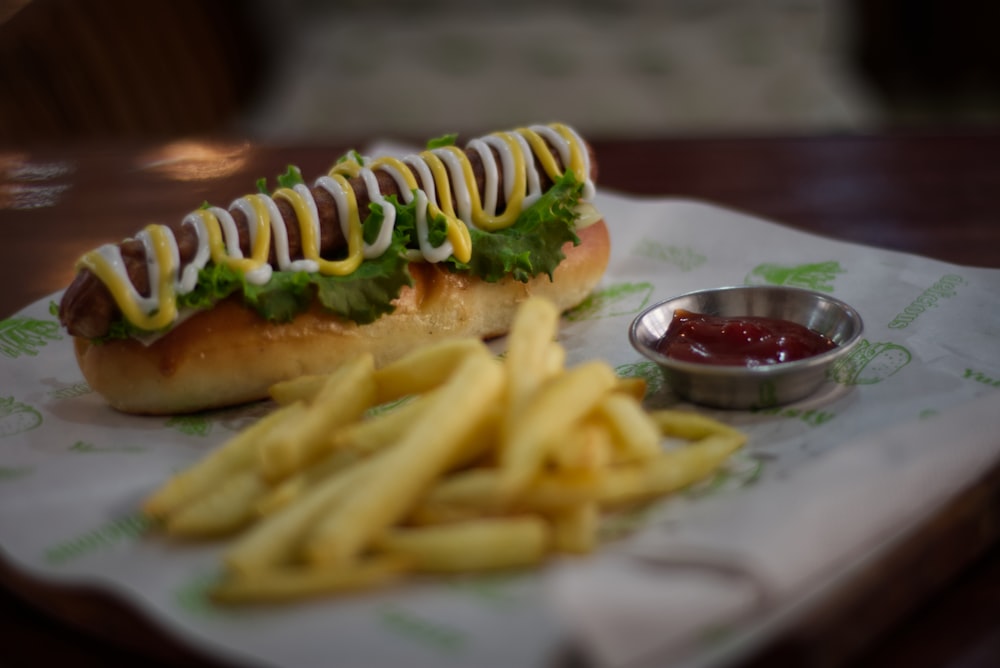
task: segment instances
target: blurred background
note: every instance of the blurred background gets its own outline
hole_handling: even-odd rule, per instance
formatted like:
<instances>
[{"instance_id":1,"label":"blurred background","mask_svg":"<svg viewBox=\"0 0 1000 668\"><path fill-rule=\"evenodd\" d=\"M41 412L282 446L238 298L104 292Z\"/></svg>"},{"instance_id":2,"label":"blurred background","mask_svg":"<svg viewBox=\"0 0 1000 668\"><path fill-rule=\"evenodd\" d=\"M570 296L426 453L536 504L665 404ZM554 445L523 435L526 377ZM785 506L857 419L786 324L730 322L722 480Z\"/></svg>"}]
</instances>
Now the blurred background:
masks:
<instances>
[{"instance_id":1,"label":"blurred background","mask_svg":"<svg viewBox=\"0 0 1000 668\"><path fill-rule=\"evenodd\" d=\"M588 135L607 137L696 134L862 133L871 130L994 125L1000 118L1000 42L993 34L1000 18L1000 3L971 0L485 0L143 0L0 0L0 145L215 134L286 142L394 136L420 138L448 132L487 131L529 122L563 120Z\"/></svg>"}]
</instances>

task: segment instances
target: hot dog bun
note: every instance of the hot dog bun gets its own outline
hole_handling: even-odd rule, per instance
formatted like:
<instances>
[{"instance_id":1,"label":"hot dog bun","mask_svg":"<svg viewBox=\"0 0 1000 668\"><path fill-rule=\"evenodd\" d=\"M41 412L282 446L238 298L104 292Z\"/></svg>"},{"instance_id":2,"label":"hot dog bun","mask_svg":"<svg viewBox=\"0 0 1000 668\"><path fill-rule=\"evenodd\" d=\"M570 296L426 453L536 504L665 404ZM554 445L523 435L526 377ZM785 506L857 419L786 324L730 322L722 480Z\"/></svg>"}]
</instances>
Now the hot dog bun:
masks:
<instances>
[{"instance_id":1,"label":"hot dog bun","mask_svg":"<svg viewBox=\"0 0 1000 668\"><path fill-rule=\"evenodd\" d=\"M130 338L95 344L84 338L75 338L76 357L87 383L113 407L133 414L176 414L236 404L265 398L270 384L301 375L328 372L346 360L370 351L381 366L420 345L445 338L463 336L493 337L506 333L519 304L530 295L545 296L564 311L580 303L596 285L606 269L610 250L608 230L603 220L578 230L580 245L564 244L565 259L556 269L551 279L544 274L524 283L508 278L492 284L427 263L411 264L415 285L403 289L394 311L370 324L358 325L314 308L281 325L268 322L233 298L191 317L148 346Z\"/></svg>"}]
</instances>

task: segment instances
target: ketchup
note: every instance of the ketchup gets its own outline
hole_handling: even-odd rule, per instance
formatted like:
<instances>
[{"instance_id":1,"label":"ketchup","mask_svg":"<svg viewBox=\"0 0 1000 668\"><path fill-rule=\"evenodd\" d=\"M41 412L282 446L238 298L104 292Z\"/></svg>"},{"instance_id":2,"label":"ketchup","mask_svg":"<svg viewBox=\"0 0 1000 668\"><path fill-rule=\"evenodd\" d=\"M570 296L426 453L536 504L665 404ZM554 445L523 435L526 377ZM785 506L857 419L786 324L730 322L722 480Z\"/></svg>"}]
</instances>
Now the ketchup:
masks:
<instances>
[{"instance_id":1,"label":"ketchup","mask_svg":"<svg viewBox=\"0 0 1000 668\"><path fill-rule=\"evenodd\" d=\"M835 343L827 337L791 321L757 316L726 317L695 313L679 309L674 312L672 321L666 332L657 344L657 351L675 360L709 364L753 367L808 358L837 347Z\"/></svg>"}]
</instances>

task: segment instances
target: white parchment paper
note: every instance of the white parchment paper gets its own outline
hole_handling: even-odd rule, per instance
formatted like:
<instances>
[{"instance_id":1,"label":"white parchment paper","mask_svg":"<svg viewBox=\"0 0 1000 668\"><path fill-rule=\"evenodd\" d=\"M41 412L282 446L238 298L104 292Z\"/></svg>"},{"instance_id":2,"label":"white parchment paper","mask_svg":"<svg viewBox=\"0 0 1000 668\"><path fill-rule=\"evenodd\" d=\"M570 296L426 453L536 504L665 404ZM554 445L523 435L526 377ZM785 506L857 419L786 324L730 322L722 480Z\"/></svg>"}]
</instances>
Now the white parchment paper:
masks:
<instances>
[{"instance_id":1,"label":"white parchment paper","mask_svg":"<svg viewBox=\"0 0 1000 668\"><path fill-rule=\"evenodd\" d=\"M865 341L816 395L795 404L762 411L705 411L749 433L748 446L715 479L609 525L608 535L621 536L588 558L558 559L535 571L447 579L422 579L368 594L292 605L234 610L211 607L203 592L218 570L219 545L174 545L148 532L137 503L172 472L191 463L267 410L266 403L182 418L139 418L113 413L84 383L45 299L0 323L0 546L6 559L25 573L55 582L92 583L111 592L185 642L238 663L293 667L324 663L347 666L544 666L560 662L571 643L601 665L717 663L738 654L766 617L789 609L907 531L997 463L1000 450L1000 271L972 268L820 238L705 203L632 198L603 192L597 201L612 230L613 256L606 276L593 298L565 317L561 337L571 362L605 358L624 375L641 375L651 383L650 406L677 404L655 370L628 345L627 326L643 306L692 289L749 283L781 283L825 291L853 305L865 319Z\"/></svg>"}]
</instances>

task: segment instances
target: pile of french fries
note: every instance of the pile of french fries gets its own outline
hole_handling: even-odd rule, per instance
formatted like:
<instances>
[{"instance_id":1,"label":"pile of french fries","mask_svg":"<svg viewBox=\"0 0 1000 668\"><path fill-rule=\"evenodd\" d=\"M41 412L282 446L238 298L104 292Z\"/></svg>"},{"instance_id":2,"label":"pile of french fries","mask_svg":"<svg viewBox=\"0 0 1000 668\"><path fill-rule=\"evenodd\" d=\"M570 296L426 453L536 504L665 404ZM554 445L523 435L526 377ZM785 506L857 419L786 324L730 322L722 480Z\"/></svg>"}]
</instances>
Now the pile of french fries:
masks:
<instances>
[{"instance_id":1,"label":"pile of french fries","mask_svg":"<svg viewBox=\"0 0 1000 668\"><path fill-rule=\"evenodd\" d=\"M559 314L551 302L533 297L521 306L508 336L505 356L498 358L478 339L454 339L415 350L400 360L376 369L370 356L360 356L327 376L304 376L270 388L278 408L163 485L146 500L144 509L168 535L185 538L229 537L222 578L211 594L221 602L276 601L371 588L413 573L457 573L532 566L555 554L585 553L595 548L599 518L621 505L665 495L708 476L745 442L744 434L697 413L672 410L646 411L641 402L646 390L644 380L619 378L606 362L591 361L567 368L564 348L556 341Z\"/></svg>"}]
</instances>

